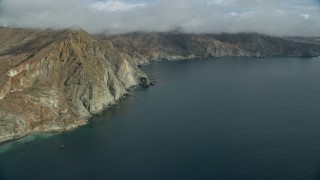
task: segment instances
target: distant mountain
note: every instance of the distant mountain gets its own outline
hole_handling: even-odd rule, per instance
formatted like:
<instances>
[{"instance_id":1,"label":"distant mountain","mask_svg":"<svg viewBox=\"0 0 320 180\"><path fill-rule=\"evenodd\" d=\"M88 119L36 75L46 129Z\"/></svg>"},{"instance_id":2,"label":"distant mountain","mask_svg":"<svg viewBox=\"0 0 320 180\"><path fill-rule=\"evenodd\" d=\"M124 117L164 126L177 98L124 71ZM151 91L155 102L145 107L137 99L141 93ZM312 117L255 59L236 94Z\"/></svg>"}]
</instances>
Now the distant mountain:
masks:
<instances>
[{"instance_id":1,"label":"distant mountain","mask_svg":"<svg viewBox=\"0 0 320 180\"><path fill-rule=\"evenodd\" d=\"M275 37L252 33L226 34L192 34L170 33L148 33L138 32L136 33L132 33L105 37L101 36L99 38L111 41L115 47L121 51L130 55L133 57L144 58L147 60L168 59L172 60L179 59L201 58L218 57L224 57L228 56L233 57L240 57L244 56L249 57L264 57L277 56L286 57L290 56L295 57L314 57L320 55L320 45L319 38L295 38Z\"/></svg>"}]
</instances>

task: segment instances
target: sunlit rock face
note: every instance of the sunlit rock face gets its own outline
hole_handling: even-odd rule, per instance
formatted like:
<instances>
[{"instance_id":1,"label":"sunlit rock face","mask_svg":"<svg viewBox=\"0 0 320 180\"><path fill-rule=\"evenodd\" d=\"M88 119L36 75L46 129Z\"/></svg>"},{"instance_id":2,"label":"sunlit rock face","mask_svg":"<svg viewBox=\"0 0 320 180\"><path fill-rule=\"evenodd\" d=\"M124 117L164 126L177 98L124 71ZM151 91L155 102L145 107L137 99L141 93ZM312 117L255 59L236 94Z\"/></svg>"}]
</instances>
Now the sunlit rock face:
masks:
<instances>
[{"instance_id":1,"label":"sunlit rock face","mask_svg":"<svg viewBox=\"0 0 320 180\"><path fill-rule=\"evenodd\" d=\"M86 124L88 119L94 114L99 113L113 104L125 95L129 89L139 84L142 77L146 77L146 75L138 69L128 55L119 53L110 42L97 40L82 30L68 30L62 31L42 30L14 29L0 28L0 59L1 63L0 72L0 142L16 139L35 132L54 132L68 130Z\"/></svg>"}]
</instances>

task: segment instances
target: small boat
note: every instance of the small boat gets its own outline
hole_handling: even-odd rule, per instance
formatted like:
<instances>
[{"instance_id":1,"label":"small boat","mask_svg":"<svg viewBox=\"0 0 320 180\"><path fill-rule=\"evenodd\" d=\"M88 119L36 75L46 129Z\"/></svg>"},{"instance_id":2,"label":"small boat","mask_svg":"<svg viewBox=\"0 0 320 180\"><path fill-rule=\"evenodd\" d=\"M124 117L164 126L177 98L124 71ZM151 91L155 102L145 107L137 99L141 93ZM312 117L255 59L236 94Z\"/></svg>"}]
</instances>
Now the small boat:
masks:
<instances>
[{"instance_id":1,"label":"small boat","mask_svg":"<svg viewBox=\"0 0 320 180\"><path fill-rule=\"evenodd\" d=\"M65 146L64 145L60 145L59 148L63 149Z\"/></svg>"}]
</instances>

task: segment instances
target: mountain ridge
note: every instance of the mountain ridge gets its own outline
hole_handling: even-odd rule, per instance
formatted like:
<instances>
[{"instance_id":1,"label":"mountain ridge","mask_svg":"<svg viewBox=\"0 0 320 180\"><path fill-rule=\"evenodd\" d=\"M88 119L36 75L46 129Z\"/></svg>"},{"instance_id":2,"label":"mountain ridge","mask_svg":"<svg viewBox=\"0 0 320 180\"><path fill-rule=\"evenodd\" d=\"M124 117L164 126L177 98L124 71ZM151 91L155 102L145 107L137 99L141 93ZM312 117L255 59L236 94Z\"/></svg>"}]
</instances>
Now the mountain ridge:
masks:
<instances>
[{"instance_id":1,"label":"mountain ridge","mask_svg":"<svg viewBox=\"0 0 320 180\"><path fill-rule=\"evenodd\" d=\"M100 38L111 41L118 49L133 56L143 57L148 60L167 59L180 59L201 58L224 57L272 57L276 56L309 57L315 57L320 55L320 43L316 43L309 40L302 41L298 41L297 38L276 37L254 33L245 33L231 34L227 33L217 34L192 34L170 33L149 33L137 32L127 34L108 36L100 36Z\"/></svg>"}]
</instances>

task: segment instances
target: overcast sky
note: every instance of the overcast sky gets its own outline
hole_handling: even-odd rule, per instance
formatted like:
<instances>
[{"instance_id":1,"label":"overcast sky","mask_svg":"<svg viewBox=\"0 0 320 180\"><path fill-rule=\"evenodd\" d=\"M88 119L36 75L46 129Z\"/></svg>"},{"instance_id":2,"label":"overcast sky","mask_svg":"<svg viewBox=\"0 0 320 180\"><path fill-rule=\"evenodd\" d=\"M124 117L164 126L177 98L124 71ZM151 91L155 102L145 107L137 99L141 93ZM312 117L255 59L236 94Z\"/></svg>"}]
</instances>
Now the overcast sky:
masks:
<instances>
[{"instance_id":1,"label":"overcast sky","mask_svg":"<svg viewBox=\"0 0 320 180\"><path fill-rule=\"evenodd\" d=\"M239 32L255 32L276 35L291 35L320 36L320 0L0 0L0 26L17 27L48 28L59 28L80 27L92 33L106 32L111 33L122 33L134 31L168 31L177 29L181 29L186 32L200 33Z\"/></svg>"}]
</instances>

